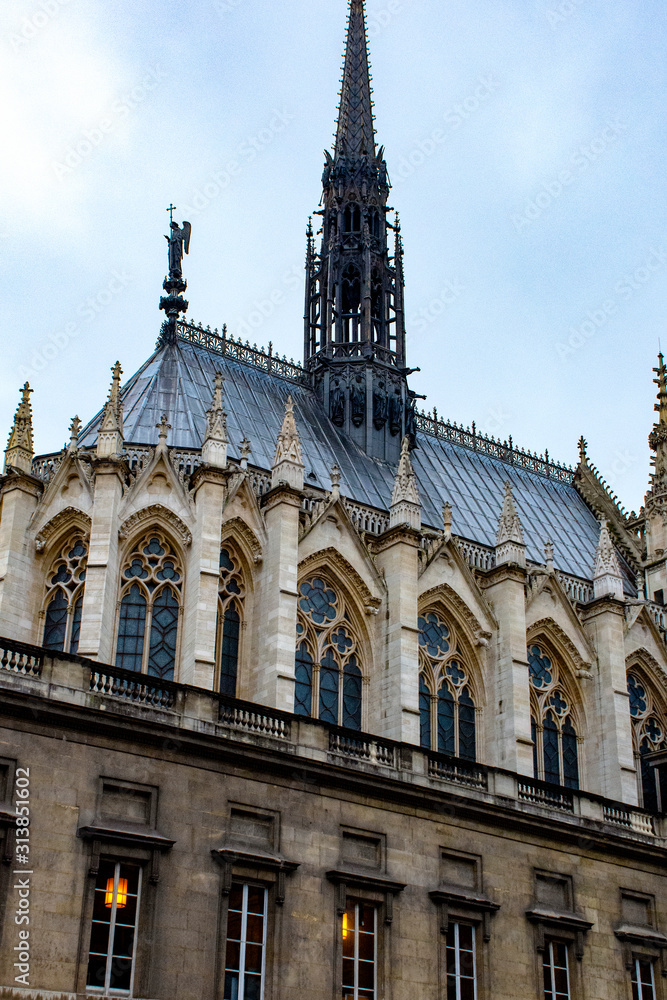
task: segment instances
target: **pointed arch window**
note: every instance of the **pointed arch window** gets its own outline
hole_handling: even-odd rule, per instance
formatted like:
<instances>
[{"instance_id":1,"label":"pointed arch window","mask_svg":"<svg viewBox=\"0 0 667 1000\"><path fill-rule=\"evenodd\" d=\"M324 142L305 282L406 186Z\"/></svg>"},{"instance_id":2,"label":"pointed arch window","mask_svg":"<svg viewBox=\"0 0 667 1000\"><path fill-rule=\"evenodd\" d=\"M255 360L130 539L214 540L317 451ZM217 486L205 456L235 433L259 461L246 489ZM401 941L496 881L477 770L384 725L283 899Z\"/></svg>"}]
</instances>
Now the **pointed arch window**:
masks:
<instances>
[{"instance_id":1,"label":"pointed arch window","mask_svg":"<svg viewBox=\"0 0 667 1000\"><path fill-rule=\"evenodd\" d=\"M122 570L116 657L116 665L125 669L146 673L164 680L173 680L177 655L182 598L183 570L176 552L162 531L156 529L146 535L127 558Z\"/></svg>"},{"instance_id":2,"label":"pointed arch window","mask_svg":"<svg viewBox=\"0 0 667 1000\"><path fill-rule=\"evenodd\" d=\"M42 643L45 649L76 654L78 649L81 624L88 549L86 541L83 536L75 535L64 544L53 561L47 579L47 590L44 605L44 627Z\"/></svg>"},{"instance_id":3,"label":"pointed arch window","mask_svg":"<svg viewBox=\"0 0 667 1000\"><path fill-rule=\"evenodd\" d=\"M439 613L431 611L418 619L420 668L419 693L421 745L437 752L474 761L477 755L476 736L476 709L470 686L470 671L464 660L454 625Z\"/></svg>"},{"instance_id":4,"label":"pointed arch window","mask_svg":"<svg viewBox=\"0 0 667 1000\"><path fill-rule=\"evenodd\" d=\"M559 666L541 644L531 644L527 652L531 690L531 728L533 743L533 761L535 777L555 785L578 789L580 784L579 767L579 739L573 718L571 699L564 689Z\"/></svg>"},{"instance_id":5,"label":"pointed arch window","mask_svg":"<svg viewBox=\"0 0 667 1000\"><path fill-rule=\"evenodd\" d=\"M344 211L344 231L347 233L357 233L361 231L361 210L358 204L349 204Z\"/></svg>"},{"instance_id":6,"label":"pointed arch window","mask_svg":"<svg viewBox=\"0 0 667 1000\"><path fill-rule=\"evenodd\" d=\"M218 593L218 607L216 641L216 673L220 693L229 697L237 697L237 690L241 635L245 597L245 583L240 561L230 545L221 548L220 559L220 571Z\"/></svg>"},{"instance_id":7,"label":"pointed arch window","mask_svg":"<svg viewBox=\"0 0 667 1000\"><path fill-rule=\"evenodd\" d=\"M633 747L636 765L640 805L648 811L657 813L659 808L656 779L657 771L647 763L646 754L664 748L667 729L663 715L650 687L636 670L631 670L627 679L630 712L633 726Z\"/></svg>"},{"instance_id":8,"label":"pointed arch window","mask_svg":"<svg viewBox=\"0 0 667 1000\"><path fill-rule=\"evenodd\" d=\"M302 583L299 590L295 668L295 695L294 710L296 714L315 717L331 724L358 730L362 728L362 694L363 680L360 644L344 599L335 586L321 577L315 577Z\"/></svg>"}]
</instances>

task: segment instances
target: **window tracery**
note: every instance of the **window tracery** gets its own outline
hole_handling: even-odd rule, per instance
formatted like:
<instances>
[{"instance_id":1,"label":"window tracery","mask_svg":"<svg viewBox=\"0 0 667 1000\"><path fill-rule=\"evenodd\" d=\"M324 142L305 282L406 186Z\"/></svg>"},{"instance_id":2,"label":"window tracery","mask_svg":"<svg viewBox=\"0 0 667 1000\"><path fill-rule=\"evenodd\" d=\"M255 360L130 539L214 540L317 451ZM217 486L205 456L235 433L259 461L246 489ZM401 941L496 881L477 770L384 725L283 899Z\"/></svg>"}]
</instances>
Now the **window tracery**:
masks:
<instances>
[{"instance_id":1,"label":"window tracery","mask_svg":"<svg viewBox=\"0 0 667 1000\"><path fill-rule=\"evenodd\" d=\"M655 771L647 762L646 755L664 747L667 729L663 715L650 687L635 668L628 674L627 681L630 713L633 725L633 747L637 769L639 800L641 805L650 812L658 812L658 802Z\"/></svg>"},{"instance_id":2,"label":"window tracery","mask_svg":"<svg viewBox=\"0 0 667 1000\"><path fill-rule=\"evenodd\" d=\"M527 652L531 691L531 719L534 772L535 777L551 783L575 789L579 789L579 741L573 717L573 710L571 700L564 687L559 664L553 660L542 645L535 643L529 646Z\"/></svg>"},{"instance_id":3,"label":"window tracery","mask_svg":"<svg viewBox=\"0 0 667 1000\"><path fill-rule=\"evenodd\" d=\"M62 545L52 563L46 582L47 592L44 604L45 608L45 618L43 638L43 647L49 650L77 654L82 617L83 599L88 553L87 540L81 535L69 536L66 543Z\"/></svg>"},{"instance_id":4,"label":"window tracery","mask_svg":"<svg viewBox=\"0 0 667 1000\"><path fill-rule=\"evenodd\" d=\"M431 611L418 618L420 668L419 693L421 745L445 754L471 760L476 760L476 710L469 683L469 669L465 663L454 625L439 613Z\"/></svg>"},{"instance_id":5,"label":"window tracery","mask_svg":"<svg viewBox=\"0 0 667 1000\"><path fill-rule=\"evenodd\" d=\"M116 665L125 669L147 673L165 680L173 680L177 651L178 629L181 606L183 573L179 558L167 537L160 529L154 529L146 535L128 556L121 572L121 594L117 646Z\"/></svg>"},{"instance_id":6,"label":"window tracery","mask_svg":"<svg viewBox=\"0 0 667 1000\"><path fill-rule=\"evenodd\" d=\"M297 622L297 645L295 663L295 714L314 716L326 722L360 731L362 723L362 673L360 661L360 645L344 599L335 587L318 575L305 581L299 587Z\"/></svg>"},{"instance_id":7,"label":"window tracery","mask_svg":"<svg viewBox=\"0 0 667 1000\"><path fill-rule=\"evenodd\" d=\"M221 549L218 592L218 609L216 639L216 668L220 693L231 697L237 697L237 687L241 631L246 590L243 573L239 559L231 547L227 545Z\"/></svg>"}]
</instances>

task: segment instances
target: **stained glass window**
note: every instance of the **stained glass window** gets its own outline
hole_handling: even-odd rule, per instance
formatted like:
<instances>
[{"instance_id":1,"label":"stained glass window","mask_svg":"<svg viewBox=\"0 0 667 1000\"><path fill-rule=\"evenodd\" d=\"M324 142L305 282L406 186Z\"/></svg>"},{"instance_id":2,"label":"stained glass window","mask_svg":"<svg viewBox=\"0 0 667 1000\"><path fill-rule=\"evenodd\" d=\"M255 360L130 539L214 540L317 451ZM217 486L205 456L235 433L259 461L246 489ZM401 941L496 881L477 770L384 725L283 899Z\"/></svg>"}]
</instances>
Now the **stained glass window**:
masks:
<instances>
[{"instance_id":1,"label":"stained glass window","mask_svg":"<svg viewBox=\"0 0 667 1000\"><path fill-rule=\"evenodd\" d=\"M245 580L240 560L231 546L227 545L221 549L218 592L218 612L216 650L216 663L219 679L219 689L221 693L230 697L237 697L239 661L241 640L242 618L246 595Z\"/></svg>"},{"instance_id":2,"label":"stained glass window","mask_svg":"<svg viewBox=\"0 0 667 1000\"><path fill-rule=\"evenodd\" d=\"M54 651L77 653L81 625L87 557L87 545L82 537L71 538L61 547L52 563L47 579L47 589L45 601L43 641L44 648Z\"/></svg>"},{"instance_id":3,"label":"stained glass window","mask_svg":"<svg viewBox=\"0 0 667 1000\"><path fill-rule=\"evenodd\" d=\"M563 685L561 665L539 644L533 644L528 647L527 653L531 691L531 731L533 743L533 763L535 776L550 783L575 789L579 789L579 740L573 720L571 700Z\"/></svg>"},{"instance_id":4,"label":"stained glass window","mask_svg":"<svg viewBox=\"0 0 667 1000\"><path fill-rule=\"evenodd\" d=\"M173 680L178 646L178 633L182 594L182 572L177 555L161 529L154 529L142 539L126 558L121 575L121 594L116 653L116 665L125 669L145 673L163 680Z\"/></svg>"},{"instance_id":5,"label":"stained glass window","mask_svg":"<svg viewBox=\"0 0 667 1000\"><path fill-rule=\"evenodd\" d=\"M471 760L476 760L476 709L469 682L468 668L464 664L454 625L433 610L418 618L420 670L419 693L421 745L447 755L458 756Z\"/></svg>"},{"instance_id":6,"label":"stained glass window","mask_svg":"<svg viewBox=\"0 0 667 1000\"><path fill-rule=\"evenodd\" d=\"M660 807L657 788L657 770L649 764L646 755L665 747L665 727L662 700L652 686L632 671L627 679L630 712L632 720L634 753L637 772L640 805L649 812L657 813Z\"/></svg>"},{"instance_id":7,"label":"stained glass window","mask_svg":"<svg viewBox=\"0 0 667 1000\"><path fill-rule=\"evenodd\" d=\"M362 728L362 701L363 675L358 638L346 602L335 586L319 575L303 582L299 588L296 655L295 660L295 714L314 715L328 723L358 730Z\"/></svg>"}]
</instances>

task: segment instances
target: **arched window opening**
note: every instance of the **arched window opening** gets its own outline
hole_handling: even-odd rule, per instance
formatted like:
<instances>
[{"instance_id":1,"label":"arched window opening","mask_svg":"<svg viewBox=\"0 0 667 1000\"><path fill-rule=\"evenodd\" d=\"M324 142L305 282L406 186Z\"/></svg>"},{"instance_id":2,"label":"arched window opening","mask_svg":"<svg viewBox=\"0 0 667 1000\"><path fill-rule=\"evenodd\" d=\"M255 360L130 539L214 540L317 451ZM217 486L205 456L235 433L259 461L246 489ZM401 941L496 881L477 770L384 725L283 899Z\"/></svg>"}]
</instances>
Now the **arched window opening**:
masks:
<instances>
[{"instance_id":1,"label":"arched window opening","mask_svg":"<svg viewBox=\"0 0 667 1000\"><path fill-rule=\"evenodd\" d=\"M244 603L246 591L244 577L240 561L231 547L226 546L221 549L219 565L218 613L216 639L216 668L219 692L229 697L237 697L238 676Z\"/></svg>"},{"instance_id":2,"label":"arched window opening","mask_svg":"<svg viewBox=\"0 0 667 1000\"><path fill-rule=\"evenodd\" d=\"M561 683L561 670L541 645L532 644L527 651L531 689L531 728L533 743L533 761L535 777L552 784L575 789L579 789L579 741L573 721L570 700Z\"/></svg>"},{"instance_id":3,"label":"arched window opening","mask_svg":"<svg viewBox=\"0 0 667 1000\"><path fill-rule=\"evenodd\" d=\"M295 661L295 695L294 710L296 714L316 717L333 725L341 725L351 729L360 730L362 726L362 697L363 679L360 644L344 599L335 587L320 577L314 577L302 583L299 589L296 656Z\"/></svg>"},{"instance_id":4,"label":"arched window opening","mask_svg":"<svg viewBox=\"0 0 667 1000\"><path fill-rule=\"evenodd\" d=\"M355 204L351 204L346 207L344 213L344 229L346 233L356 233L361 232L361 211L359 206Z\"/></svg>"},{"instance_id":5,"label":"arched window opening","mask_svg":"<svg viewBox=\"0 0 667 1000\"><path fill-rule=\"evenodd\" d=\"M384 317L384 290L382 278L378 269L374 269L371 278L371 313L373 324L373 341L380 344L382 340L382 324Z\"/></svg>"},{"instance_id":6,"label":"arched window opening","mask_svg":"<svg viewBox=\"0 0 667 1000\"><path fill-rule=\"evenodd\" d=\"M466 666L453 624L436 612L429 612L418 619L419 636L420 678L419 682L420 736L422 746L441 753L474 761L477 755L476 740L476 710L469 683L469 670Z\"/></svg>"},{"instance_id":7,"label":"arched window opening","mask_svg":"<svg viewBox=\"0 0 667 1000\"><path fill-rule=\"evenodd\" d=\"M359 327L361 300L361 277L359 269L350 264L343 273L341 306L342 312L342 337L344 343L356 342L359 338Z\"/></svg>"},{"instance_id":8,"label":"arched window opening","mask_svg":"<svg viewBox=\"0 0 667 1000\"><path fill-rule=\"evenodd\" d=\"M44 604L45 608L43 646L48 650L61 652L66 651L75 654L78 650L88 552L87 543L83 537L78 535L69 539L62 547L53 561L47 580L47 591Z\"/></svg>"},{"instance_id":9,"label":"arched window opening","mask_svg":"<svg viewBox=\"0 0 667 1000\"><path fill-rule=\"evenodd\" d=\"M155 529L146 535L128 556L121 572L121 593L116 654L116 665L125 669L145 673L163 680L173 680L178 648L179 621L182 604L182 589L183 573L178 556L162 531Z\"/></svg>"},{"instance_id":10,"label":"arched window opening","mask_svg":"<svg viewBox=\"0 0 667 1000\"><path fill-rule=\"evenodd\" d=\"M371 235L377 239L381 239L381 223L380 214L377 209L373 209L370 214L369 226Z\"/></svg>"},{"instance_id":11,"label":"arched window opening","mask_svg":"<svg viewBox=\"0 0 667 1000\"><path fill-rule=\"evenodd\" d=\"M627 679L630 711L633 727L633 745L637 774L639 798L640 805L648 811L657 813L659 809L657 786L657 770L648 763L646 755L664 747L666 727L660 707L648 684L643 681L638 673L630 672Z\"/></svg>"}]
</instances>

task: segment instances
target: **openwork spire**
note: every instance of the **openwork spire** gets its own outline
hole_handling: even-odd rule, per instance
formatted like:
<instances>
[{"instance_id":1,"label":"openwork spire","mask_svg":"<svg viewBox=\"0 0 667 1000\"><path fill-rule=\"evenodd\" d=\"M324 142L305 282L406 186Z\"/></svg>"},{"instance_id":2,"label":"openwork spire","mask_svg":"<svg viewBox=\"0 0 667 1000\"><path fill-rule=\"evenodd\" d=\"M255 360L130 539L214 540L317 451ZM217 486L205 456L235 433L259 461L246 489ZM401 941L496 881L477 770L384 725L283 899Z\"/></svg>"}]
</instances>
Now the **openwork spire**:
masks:
<instances>
[{"instance_id":1,"label":"openwork spire","mask_svg":"<svg viewBox=\"0 0 667 1000\"><path fill-rule=\"evenodd\" d=\"M521 524L514 500L511 485L508 481L505 485L505 495L499 521L496 543L496 565L515 563L523 567L526 565L525 545Z\"/></svg>"},{"instance_id":2,"label":"openwork spire","mask_svg":"<svg viewBox=\"0 0 667 1000\"><path fill-rule=\"evenodd\" d=\"M594 575L594 595L596 599L607 596L619 600L624 600L623 581L619 561L609 529L607 521L603 518L600 523L600 535L596 552Z\"/></svg>"},{"instance_id":3,"label":"openwork spire","mask_svg":"<svg viewBox=\"0 0 667 1000\"><path fill-rule=\"evenodd\" d=\"M407 524L411 527L417 529L421 528L421 506L416 479L410 456L410 439L406 436L402 440L401 454L395 480L390 508L390 527L395 527L402 524Z\"/></svg>"},{"instance_id":4,"label":"openwork spire","mask_svg":"<svg viewBox=\"0 0 667 1000\"><path fill-rule=\"evenodd\" d=\"M103 414L97 441L97 457L108 457L120 454L123 449L124 438L123 429L123 411L120 391L122 372L121 364L117 361L112 370L112 380L108 399Z\"/></svg>"},{"instance_id":5,"label":"openwork spire","mask_svg":"<svg viewBox=\"0 0 667 1000\"><path fill-rule=\"evenodd\" d=\"M282 427L277 440L276 452L272 469L272 487L274 488L281 483L286 483L294 489L302 490L304 482L304 466L300 441L295 418L292 397L289 396L286 403L286 410Z\"/></svg>"},{"instance_id":6,"label":"openwork spire","mask_svg":"<svg viewBox=\"0 0 667 1000\"><path fill-rule=\"evenodd\" d=\"M30 400L31 389L27 381L22 388L22 396L15 415L6 450L4 469L5 473L12 469L30 474L32 460L34 453L32 417L32 410Z\"/></svg>"},{"instance_id":7,"label":"openwork spire","mask_svg":"<svg viewBox=\"0 0 667 1000\"><path fill-rule=\"evenodd\" d=\"M652 489L667 486L667 369L661 352L658 356L658 367L653 370L658 377L653 382L658 386L657 403L653 406L658 415L658 421L654 425L649 437L649 444L655 455L653 459L654 469L652 477Z\"/></svg>"},{"instance_id":8,"label":"openwork spire","mask_svg":"<svg viewBox=\"0 0 667 1000\"><path fill-rule=\"evenodd\" d=\"M214 390L212 404L206 416L206 429L202 452L202 459L204 463L222 468L226 468L227 460L227 416L224 410L222 392L224 380L222 374L217 372L214 379Z\"/></svg>"},{"instance_id":9,"label":"openwork spire","mask_svg":"<svg viewBox=\"0 0 667 1000\"><path fill-rule=\"evenodd\" d=\"M361 156L375 157L375 136L368 50L367 42L364 0L351 0L349 14L346 51L342 82L335 152L335 158L343 156L354 158Z\"/></svg>"}]
</instances>

